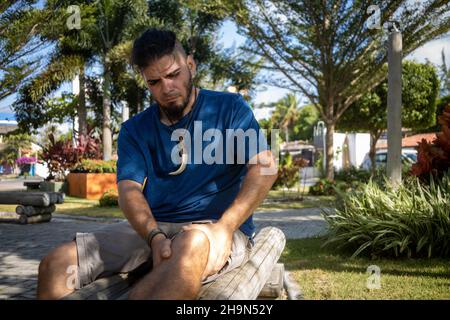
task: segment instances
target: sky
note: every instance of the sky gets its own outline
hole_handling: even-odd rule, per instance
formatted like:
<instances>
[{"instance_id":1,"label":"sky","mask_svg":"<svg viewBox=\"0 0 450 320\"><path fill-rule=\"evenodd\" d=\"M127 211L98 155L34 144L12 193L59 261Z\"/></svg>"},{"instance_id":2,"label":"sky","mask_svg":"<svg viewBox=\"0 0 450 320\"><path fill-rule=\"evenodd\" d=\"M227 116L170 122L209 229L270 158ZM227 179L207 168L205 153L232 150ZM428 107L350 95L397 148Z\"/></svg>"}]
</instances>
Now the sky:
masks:
<instances>
[{"instance_id":1,"label":"sky","mask_svg":"<svg viewBox=\"0 0 450 320\"><path fill-rule=\"evenodd\" d=\"M443 39L434 40L429 42L417 49L411 54L403 59L414 60L421 63L425 63L428 60L436 65L440 65L442 60L441 57L441 52L443 48L446 54L447 66L450 66L450 35ZM237 33L237 29L235 24L229 21L226 21L223 26L220 33L221 37L220 38L225 48L228 48L234 45L239 46L245 42L245 37L243 37ZM290 92L288 90L275 87L265 86L268 90L263 90L262 86L258 91L254 100L255 104L275 102ZM270 111L267 107L263 109L254 109L255 116L258 120L266 118L270 116Z\"/></svg>"},{"instance_id":2,"label":"sky","mask_svg":"<svg viewBox=\"0 0 450 320\"><path fill-rule=\"evenodd\" d=\"M446 38L435 40L427 43L405 58L407 59L414 60L418 62L425 62L428 60L437 65L441 65L441 52L444 48L447 59L447 65L450 65L450 35ZM241 45L245 42L245 38L237 33L236 25L230 21L226 21L223 25L219 33L219 42L222 42L224 48L229 48L233 46L237 47ZM290 92L285 89L265 85L256 88L256 93L254 101L254 104L268 103L275 102ZM0 112L6 112L11 111L10 106L14 101L15 97L13 96L0 102ZM270 116L270 110L266 108L262 109L254 108L255 117L259 120ZM71 91L71 84L66 84L60 91L67 90Z\"/></svg>"}]
</instances>

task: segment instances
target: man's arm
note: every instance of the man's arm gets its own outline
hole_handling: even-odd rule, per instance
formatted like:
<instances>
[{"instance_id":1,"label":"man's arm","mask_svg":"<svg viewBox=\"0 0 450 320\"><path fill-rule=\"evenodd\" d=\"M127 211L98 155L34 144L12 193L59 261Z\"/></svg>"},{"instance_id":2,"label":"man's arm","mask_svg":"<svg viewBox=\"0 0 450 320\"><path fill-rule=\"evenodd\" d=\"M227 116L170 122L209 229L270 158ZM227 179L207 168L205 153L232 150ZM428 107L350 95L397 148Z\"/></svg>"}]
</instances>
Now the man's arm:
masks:
<instances>
[{"instance_id":1,"label":"man's arm","mask_svg":"<svg viewBox=\"0 0 450 320\"><path fill-rule=\"evenodd\" d=\"M157 222L153 216L147 201L142 192L142 186L140 183L130 180L122 180L118 182L119 205L125 216L131 225L136 231L145 241L149 232L153 229L158 227ZM154 266L159 263L160 258L167 258L171 255L170 248L170 240L165 238L163 234L157 234L153 239L151 245L154 261ZM159 251L159 254L154 254Z\"/></svg>"},{"instance_id":2,"label":"man's arm","mask_svg":"<svg viewBox=\"0 0 450 320\"><path fill-rule=\"evenodd\" d=\"M203 275L204 278L219 271L225 264L231 253L233 234L248 218L265 198L278 176L277 164L271 151L265 151L255 155L256 159L251 159L249 163L256 163L248 165L248 170L243 182L242 186L237 196L230 207L226 209L221 218L215 224L195 224L184 227L185 230L196 229L203 231L207 235L210 242L210 250L208 264Z\"/></svg>"},{"instance_id":3,"label":"man's arm","mask_svg":"<svg viewBox=\"0 0 450 320\"><path fill-rule=\"evenodd\" d=\"M266 197L273 184L276 180L278 176L277 164L271 151L265 151L256 155L256 159L255 164L249 164L248 167L248 171L245 177L240 191L232 204L223 214L218 223L222 225L232 232L236 231L249 217ZM254 162L250 160L250 163Z\"/></svg>"}]
</instances>

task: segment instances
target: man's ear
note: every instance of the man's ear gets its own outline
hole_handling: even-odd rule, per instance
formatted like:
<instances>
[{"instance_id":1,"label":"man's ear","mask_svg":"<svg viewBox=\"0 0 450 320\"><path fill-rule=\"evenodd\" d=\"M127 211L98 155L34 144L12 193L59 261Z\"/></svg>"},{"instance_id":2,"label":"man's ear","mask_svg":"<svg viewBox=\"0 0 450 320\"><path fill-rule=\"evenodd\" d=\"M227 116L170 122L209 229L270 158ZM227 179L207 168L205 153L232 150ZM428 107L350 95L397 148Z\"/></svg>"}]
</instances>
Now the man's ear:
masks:
<instances>
[{"instance_id":1,"label":"man's ear","mask_svg":"<svg viewBox=\"0 0 450 320\"><path fill-rule=\"evenodd\" d=\"M193 78L194 76L195 78L196 70L196 64L194 59L192 55L188 55L187 58L186 62L191 72Z\"/></svg>"}]
</instances>

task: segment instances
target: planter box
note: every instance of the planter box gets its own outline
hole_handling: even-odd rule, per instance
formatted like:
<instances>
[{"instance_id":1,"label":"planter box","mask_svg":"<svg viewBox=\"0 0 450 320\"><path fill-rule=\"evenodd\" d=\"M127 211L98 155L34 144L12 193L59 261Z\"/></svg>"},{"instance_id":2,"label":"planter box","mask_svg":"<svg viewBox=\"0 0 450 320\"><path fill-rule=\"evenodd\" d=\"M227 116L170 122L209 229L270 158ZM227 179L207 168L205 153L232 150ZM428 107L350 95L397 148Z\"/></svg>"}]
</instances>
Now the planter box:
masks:
<instances>
[{"instance_id":1,"label":"planter box","mask_svg":"<svg viewBox=\"0 0 450 320\"><path fill-rule=\"evenodd\" d=\"M69 185L69 195L71 196L83 198L88 199L100 199L105 192L112 189L117 191L116 177L116 173L71 173L67 176L67 180Z\"/></svg>"},{"instance_id":2,"label":"planter box","mask_svg":"<svg viewBox=\"0 0 450 320\"><path fill-rule=\"evenodd\" d=\"M58 192L67 193L67 182L57 182L45 181L41 181L39 187L40 191L47 192Z\"/></svg>"}]
</instances>

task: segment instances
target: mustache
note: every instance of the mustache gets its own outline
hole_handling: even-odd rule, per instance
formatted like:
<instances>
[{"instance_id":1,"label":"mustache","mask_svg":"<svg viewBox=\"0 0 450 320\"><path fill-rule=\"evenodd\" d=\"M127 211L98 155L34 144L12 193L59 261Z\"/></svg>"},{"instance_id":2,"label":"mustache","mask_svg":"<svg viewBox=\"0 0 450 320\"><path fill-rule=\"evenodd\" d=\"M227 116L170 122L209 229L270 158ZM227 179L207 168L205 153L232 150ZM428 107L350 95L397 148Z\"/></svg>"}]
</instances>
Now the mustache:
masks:
<instances>
[{"instance_id":1,"label":"mustache","mask_svg":"<svg viewBox=\"0 0 450 320\"><path fill-rule=\"evenodd\" d=\"M181 96L180 95L180 93L174 93L172 94L164 95L163 98L164 100L168 100L173 98Z\"/></svg>"}]
</instances>

